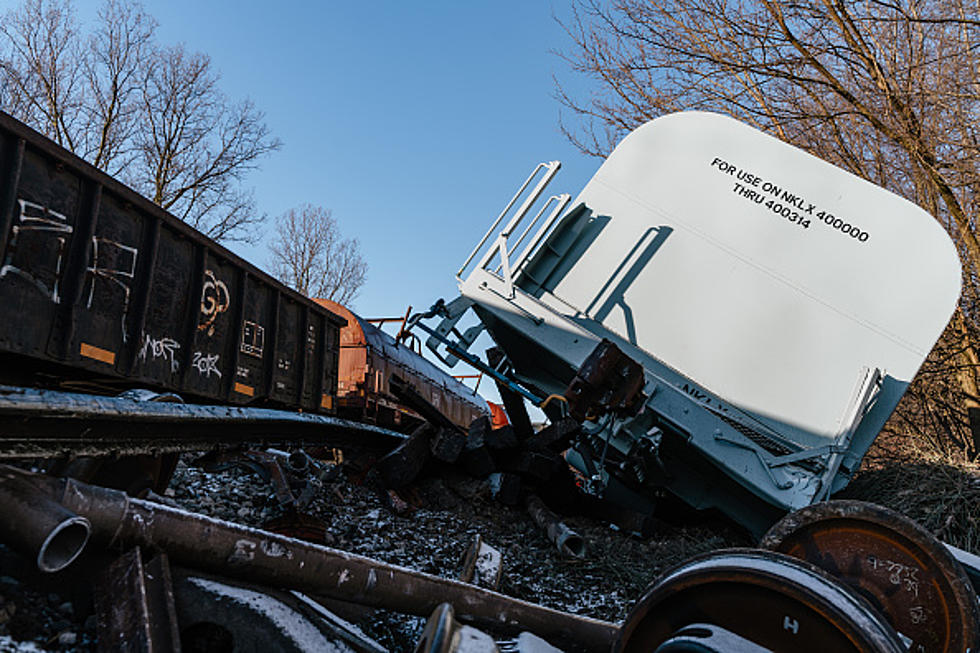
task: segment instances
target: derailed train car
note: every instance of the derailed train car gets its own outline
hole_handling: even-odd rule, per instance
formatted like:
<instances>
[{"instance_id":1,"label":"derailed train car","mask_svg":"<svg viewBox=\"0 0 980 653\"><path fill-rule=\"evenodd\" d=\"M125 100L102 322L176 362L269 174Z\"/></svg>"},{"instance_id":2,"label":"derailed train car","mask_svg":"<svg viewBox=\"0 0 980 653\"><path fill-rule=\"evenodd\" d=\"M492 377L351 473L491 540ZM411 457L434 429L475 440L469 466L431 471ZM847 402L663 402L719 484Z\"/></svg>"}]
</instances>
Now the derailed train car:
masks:
<instances>
[{"instance_id":1,"label":"derailed train car","mask_svg":"<svg viewBox=\"0 0 980 653\"><path fill-rule=\"evenodd\" d=\"M177 393L186 400L336 413L339 398L343 415L358 421L405 429L422 419L389 392L390 377L394 373L462 428L488 411L487 404L454 378L339 304L303 297L133 191L7 115L0 112L0 296L9 316L0 323L0 383L109 391L138 387Z\"/></svg>"},{"instance_id":2,"label":"derailed train car","mask_svg":"<svg viewBox=\"0 0 980 653\"><path fill-rule=\"evenodd\" d=\"M0 299L7 316L0 323L0 350L4 382L35 383L39 373L58 384L72 378L111 387L140 386L181 393L185 397L234 404L261 404L330 412L336 395L339 331L345 320L288 288L138 194L7 115L0 113Z\"/></svg>"},{"instance_id":3,"label":"derailed train car","mask_svg":"<svg viewBox=\"0 0 980 653\"><path fill-rule=\"evenodd\" d=\"M583 422L582 432L565 456L583 471L588 490L642 506L664 486L694 508L717 508L759 534L781 514L827 498L846 484L946 324L957 302L961 268L951 239L931 216L907 201L765 134L717 114L691 112L661 117L633 131L617 147L578 196L555 195L533 212L560 163L538 166L457 273L461 296L431 312L444 318L435 328L416 322L432 335L427 344L448 363L473 356L466 351L484 329L506 354L507 383L554 414L555 396L566 402L564 412ZM465 330L458 323L471 308L479 323Z\"/></svg>"},{"instance_id":4,"label":"derailed train car","mask_svg":"<svg viewBox=\"0 0 980 653\"><path fill-rule=\"evenodd\" d=\"M360 422L366 422L400 430L408 430L423 421L422 417L398 399L391 390L392 376L407 383L426 401L457 425L465 429L477 418L489 414L489 407L482 398L461 382L443 371L417 353L404 341L400 341L338 303L325 299L315 299L317 303L345 319L348 323L340 330L339 370L337 404L337 415Z\"/></svg>"}]
</instances>

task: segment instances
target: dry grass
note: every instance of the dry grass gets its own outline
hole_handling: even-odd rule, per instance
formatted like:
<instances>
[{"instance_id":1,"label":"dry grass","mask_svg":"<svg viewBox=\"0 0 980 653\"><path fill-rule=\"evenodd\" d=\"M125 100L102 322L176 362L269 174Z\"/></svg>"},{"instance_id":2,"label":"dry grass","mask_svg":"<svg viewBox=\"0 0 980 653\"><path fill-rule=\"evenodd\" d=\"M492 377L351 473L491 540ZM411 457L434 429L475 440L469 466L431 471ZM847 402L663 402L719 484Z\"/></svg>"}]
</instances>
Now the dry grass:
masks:
<instances>
[{"instance_id":1,"label":"dry grass","mask_svg":"<svg viewBox=\"0 0 980 653\"><path fill-rule=\"evenodd\" d=\"M980 464L937 450L911 438L890 437L882 433L881 442L876 443L861 470L849 486L841 493L840 497L874 502L896 510L914 520L945 542L976 553L980 550Z\"/></svg>"}]
</instances>

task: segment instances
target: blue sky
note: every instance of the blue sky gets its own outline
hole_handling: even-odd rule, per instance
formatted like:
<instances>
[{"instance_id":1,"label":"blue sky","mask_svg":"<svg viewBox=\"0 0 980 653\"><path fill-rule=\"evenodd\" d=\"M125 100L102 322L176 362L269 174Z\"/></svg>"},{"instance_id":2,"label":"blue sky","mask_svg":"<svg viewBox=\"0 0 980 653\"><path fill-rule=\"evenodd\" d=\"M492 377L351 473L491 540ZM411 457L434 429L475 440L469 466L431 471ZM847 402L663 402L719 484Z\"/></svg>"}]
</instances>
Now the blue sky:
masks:
<instances>
[{"instance_id":1,"label":"blue sky","mask_svg":"<svg viewBox=\"0 0 980 653\"><path fill-rule=\"evenodd\" d=\"M246 183L254 188L258 212L269 215L261 240L253 245L229 244L232 251L268 270L274 217L305 202L331 209L345 237L357 237L370 268L367 282L351 308L364 317L401 316L409 305L420 311L437 299L457 296L454 273L537 162L560 159L564 166L548 192L577 194L600 163L579 153L560 132L554 77L581 95L589 90L556 53L570 44L555 16L568 16L570 0L536 1L284 2L277 6L255 0L143 0L143 7L158 21L157 42L209 54L224 91L233 100L250 98L265 115L270 131L283 141L283 148L261 161ZM87 33L102 0L76 0L75 7ZM0 12L21 4L19 0L0 0ZM485 335L473 348L477 354L491 344ZM494 400L496 391L484 383L480 391ZM464 365L452 373L470 373Z\"/></svg>"},{"instance_id":2,"label":"blue sky","mask_svg":"<svg viewBox=\"0 0 980 653\"><path fill-rule=\"evenodd\" d=\"M401 315L408 304L426 308L435 298L455 296L454 272L534 164L541 160L562 159L563 169L551 190L577 193L599 163L578 153L559 132L559 103L554 98L554 74L572 83L578 82L554 51L566 47L567 39L552 13L567 13L566 3L532 2L285 2L274 8L267 2L207 2L183 0L147 0L143 6L158 20L158 41L208 53L222 77L222 87L232 98L250 97L265 114L270 129L283 140L283 148L266 159L252 176L259 211L274 216L305 201L332 209L345 235L357 237L371 269L354 309L364 316ZM265 268L268 260L267 238L255 246L233 247L239 254Z\"/></svg>"}]
</instances>

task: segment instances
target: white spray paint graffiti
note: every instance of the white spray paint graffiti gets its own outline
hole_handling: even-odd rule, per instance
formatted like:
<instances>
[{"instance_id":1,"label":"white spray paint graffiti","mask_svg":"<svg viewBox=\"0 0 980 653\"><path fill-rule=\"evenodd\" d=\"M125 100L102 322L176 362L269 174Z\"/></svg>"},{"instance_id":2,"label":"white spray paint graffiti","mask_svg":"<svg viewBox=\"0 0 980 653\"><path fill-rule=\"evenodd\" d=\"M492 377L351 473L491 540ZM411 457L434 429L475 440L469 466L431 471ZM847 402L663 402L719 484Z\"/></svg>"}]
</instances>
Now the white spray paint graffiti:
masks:
<instances>
[{"instance_id":1,"label":"white spray paint graffiti","mask_svg":"<svg viewBox=\"0 0 980 653\"><path fill-rule=\"evenodd\" d=\"M120 288L123 293L123 299L121 319L121 330L123 343L127 340L125 324L130 298L130 280L135 279L136 264L138 253L137 248L124 245L114 240L97 237L92 237L92 264L87 268L87 272L91 277L91 281L86 308L91 309L97 280L102 279Z\"/></svg>"},{"instance_id":2,"label":"white spray paint graffiti","mask_svg":"<svg viewBox=\"0 0 980 653\"><path fill-rule=\"evenodd\" d=\"M220 379L222 375L217 366L219 358L218 354L205 354L201 352L194 352L192 362L192 366L201 374L210 378L212 373L217 375Z\"/></svg>"},{"instance_id":3,"label":"white spray paint graffiti","mask_svg":"<svg viewBox=\"0 0 980 653\"><path fill-rule=\"evenodd\" d=\"M256 542L246 539L240 539L236 541L234 549L228 558L228 563L239 563L254 560L255 556L256 546Z\"/></svg>"},{"instance_id":4,"label":"white spray paint graffiti","mask_svg":"<svg viewBox=\"0 0 980 653\"><path fill-rule=\"evenodd\" d=\"M230 303L230 296L226 285L216 277L213 271L206 269L201 299L201 313L204 320L198 325L198 330L205 331L209 337L214 335L214 325L218 315L228 310Z\"/></svg>"},{"instance_id":5,"label":"white spray paint graffiti","mask_svg":"<svg viewBox=\"0 0 980 653\"><path fill-rule=\"evenodd\" d=\"M242 337L242 341L240 349L242 353L261 358L264 350L264 327L252 321L245 320L243 324Z\"/></svg>"},{"instance_id":6,"label":"white spray paint graffiti","mask_svg":"<svg viewBox=\"0 0 980 653\"><path fill-rule=\"evenodd\" d=\"M65 248L68 236L73 233L73 227L69 224L66 216L47 208L42 205L22 199L17 199L20 209L17 223L12 228L12 237L8 247L8 258L0 269L0 279L10 275L16 275L28 281L55 304L60 304L59 289L58 285L63 263ZM56 243L56 259L54 263L54 278L51 289L30 271L20 269L11 263L19 241L25 234L47 232L52 234Z\"/></svg>"},{"instance_id":7,"label":"white spray paint graffiti","mask_svg":"<svg viewBox=\"0 0 980 653\"><path fill-rule=\"evenodd\" d=\"M142 347L139 353L138 358L143 361L152 360L159 358L163 358L169 361L172 374L179 370L179 362L176 357L176 352L180 348L180 344L171 338L166 337L158 339L152 338L149 334L144 334Z\"/></svg>"}]
</instances>

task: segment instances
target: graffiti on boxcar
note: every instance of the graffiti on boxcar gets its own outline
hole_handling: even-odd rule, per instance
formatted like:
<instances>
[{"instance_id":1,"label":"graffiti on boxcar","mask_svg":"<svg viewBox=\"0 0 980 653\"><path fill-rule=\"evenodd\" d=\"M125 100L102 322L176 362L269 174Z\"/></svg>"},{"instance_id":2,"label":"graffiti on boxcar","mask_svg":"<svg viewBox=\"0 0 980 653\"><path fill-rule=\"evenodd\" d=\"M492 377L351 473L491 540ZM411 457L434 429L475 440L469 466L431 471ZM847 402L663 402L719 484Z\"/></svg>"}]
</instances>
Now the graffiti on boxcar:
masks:
<instances>
[{"instance_id":1,"label":"graffiti on boxcar","mask_svg":"<svg viewBox=\"0 0 980 653\"><path fill-rule=\"evenodd\" d=\"M243 324L242 337L241 352L256 357L261 358L264 350L264 327L252 321L245 320Z\"/></svg>"},{"instance_id":2,"label":"graffiti on boxcar","mask_svg":"<svg viewBox=\"0 0 980 653\"><path fill-rule=\"evenodd\" d=\"M217 375L220 379L222 375L217 366L219 358L219 354L205 354L201 352L194 352L192 361L192 365L200 374L210 378L212 373Z\"/></svg>"},{"instance_id":3,"label":"graffiti on boxcar","mask_svg":"<svg viewBox=\"0 0 980 653\"><path fill-rule=\"evenodd\" d=\"M10 275L19 276L30 283L55 304L60 303L59 282L67 240L73 229L66 216L36 203L18 198L19 212L17 223L12 228L12 237L8 247L7 257L0 271L0 279ZM50 287L33 272L22 268L14 263L17 258L24 258L33 266L41 267L46 261L35 258L41 252L44 258L52 258L49 273L52 278ZM30 239L25 248L30 256L16 257L18 246L25 246L24 238ZM43 239L39 244L32 243L39 237ZM50 242L43 242L49 238Z\"/></svg>"},{"instance_id":4,"label":"graffiti on boxcar","mask_svg":"<svg viewBox=\"0 0 980 653\"><path fill-rule=\"evenodd\" d=\"M158 339L144 333L142 347L138 355L139 359L145 362L149 360L154 360L162 358L170 363L171 372L176 373L179 368L179 361L177 360L176 353L180 346L178 342L171 338L165 337Z\"/></svg>"},{"instance_id":5,"label":"graffiti on boxcar","mask_svg":"<svg viewBox=\"0 0 980 653\"><path fill-rule=\"evenodd\" d=\"M212 270L206 270L201 299L201 321L198 327L198 331L205 331L209 337L214 335L215 321L220 314L228 310L230 303L230 296L226 284L217 278Z\"/></svg>"},{"instance_id":6,"label":"graffiti on boxcar","mask_svg":"<svg viewBox=\"0 0 980 653\"><path fill-rule=\"evenodd\" d=\"M91 264L86 270L91 279L86 307L91 310L97 281L101 279L118 288L122 291L121 330L123 343L127 340L125 324L129 306L131 289L129 284L135 277L138 249L110 239L93 236L92 241Z\"/></svg>"}]
</instances>

